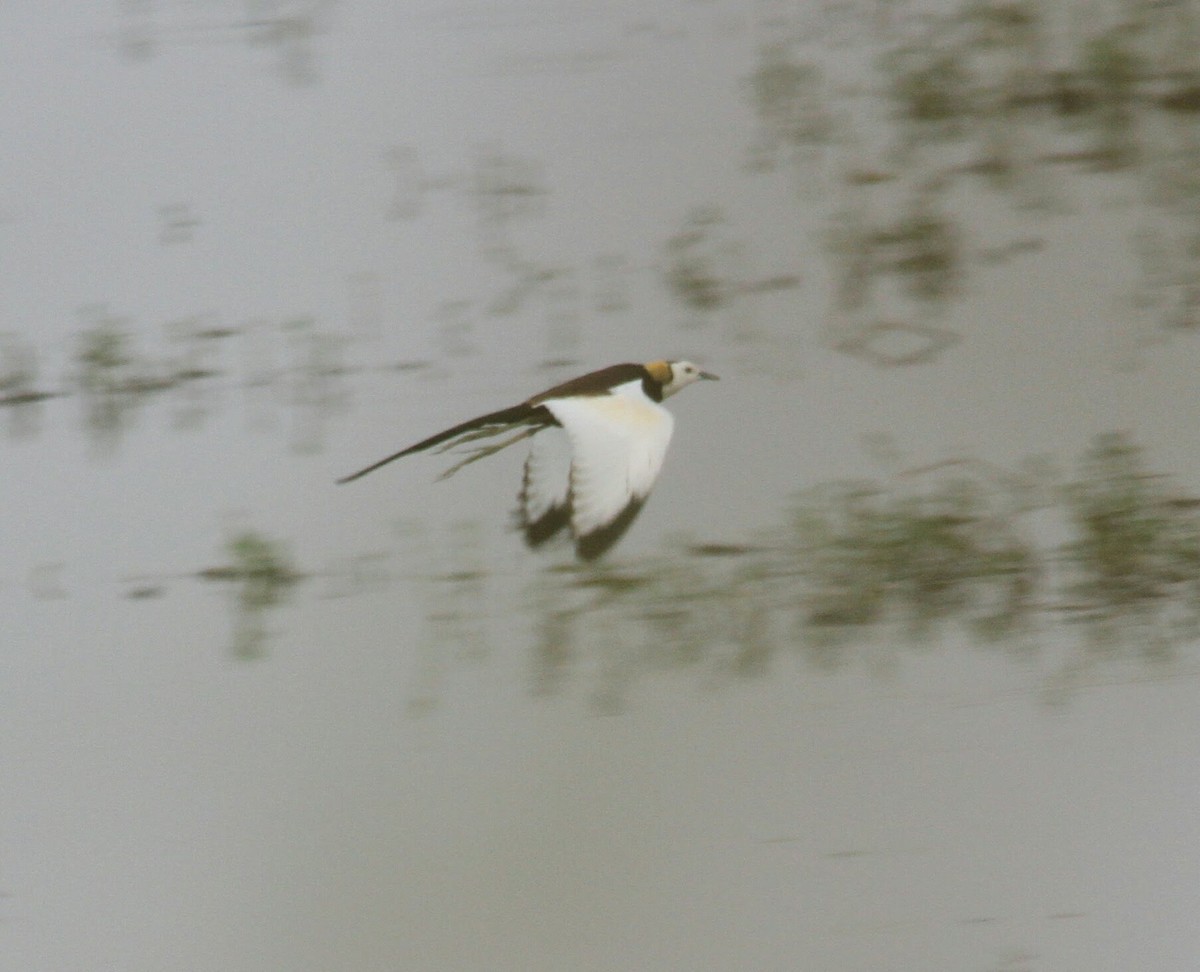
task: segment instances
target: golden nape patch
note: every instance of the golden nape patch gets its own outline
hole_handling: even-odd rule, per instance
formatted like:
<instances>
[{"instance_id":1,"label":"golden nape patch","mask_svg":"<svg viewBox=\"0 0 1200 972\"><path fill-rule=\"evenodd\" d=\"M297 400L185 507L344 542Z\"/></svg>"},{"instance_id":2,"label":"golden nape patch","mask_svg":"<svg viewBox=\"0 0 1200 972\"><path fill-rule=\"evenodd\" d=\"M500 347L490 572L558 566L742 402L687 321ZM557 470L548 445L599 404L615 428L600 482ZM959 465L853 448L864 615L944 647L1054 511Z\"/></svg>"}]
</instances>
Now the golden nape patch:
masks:
<instances>
[{"instance_id":1,"label":"golden nape patch","mask_svg":"<svg viewBox=\"0 0 1200 972\"><path fill-rule=\"evenodd\" d=\"M646 370L654 380L664 385L669 384L672 378L672 373L670 363L664 360L657 360L645 364Z\"/></svg>"}]
</instances>

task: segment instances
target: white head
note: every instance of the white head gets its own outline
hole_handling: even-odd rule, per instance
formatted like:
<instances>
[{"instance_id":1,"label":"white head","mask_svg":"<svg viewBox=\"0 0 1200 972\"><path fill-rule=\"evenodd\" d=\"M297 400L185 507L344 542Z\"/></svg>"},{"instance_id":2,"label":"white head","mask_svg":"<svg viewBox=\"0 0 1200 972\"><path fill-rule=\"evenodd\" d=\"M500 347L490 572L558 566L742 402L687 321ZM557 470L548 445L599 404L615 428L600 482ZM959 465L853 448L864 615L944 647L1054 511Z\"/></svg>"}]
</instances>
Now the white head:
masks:
<instances>
[{"instance_id":1,"label":"white head","mask_svg":"<svg viewBox=\"0 0 1200 972\"><path fill-rule=\"evenodd\" d=\"M658 367L646 366L657 379L661 375L663 398L668 397L688 385L698 380L717 380L718 376L705 371L692 362L684 360L656 362L652 364Z\"/></svg>"}]
</instances>

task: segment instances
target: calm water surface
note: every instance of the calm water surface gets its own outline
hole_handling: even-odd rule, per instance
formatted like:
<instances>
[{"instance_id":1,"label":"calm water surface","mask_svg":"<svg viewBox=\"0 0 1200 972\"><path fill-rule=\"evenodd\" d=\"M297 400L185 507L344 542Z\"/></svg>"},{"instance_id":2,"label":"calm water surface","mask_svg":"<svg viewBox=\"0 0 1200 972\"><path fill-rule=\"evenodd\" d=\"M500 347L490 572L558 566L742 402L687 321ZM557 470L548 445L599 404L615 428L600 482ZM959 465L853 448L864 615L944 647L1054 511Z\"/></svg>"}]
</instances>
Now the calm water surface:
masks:
<instances>
[{"instance_id":1,"label":"calm water surface","mask_svg":"<svg viewBox=\"0 0 1200 972\"><path fill-rule=\"evenodd\" d=\"M1066 4L1045 7L696 3L620 4L130 3L7 6L0 19L5 154L0 164L0 389L5 506L0 584L6 671L0 682L0 969L1187 969L1200 959L1200 699L1195 264L1197 161L1188 91L1200 38L1190 12ZM577 570L566 547L531 555L507 526L523 459L516 449L438 483L439 460L421 456L341 488L334 479L437 429L605 363L688 355L723 376L673 399L677 435L652 503L605 565Z\"/></svg>"}]
</instances>

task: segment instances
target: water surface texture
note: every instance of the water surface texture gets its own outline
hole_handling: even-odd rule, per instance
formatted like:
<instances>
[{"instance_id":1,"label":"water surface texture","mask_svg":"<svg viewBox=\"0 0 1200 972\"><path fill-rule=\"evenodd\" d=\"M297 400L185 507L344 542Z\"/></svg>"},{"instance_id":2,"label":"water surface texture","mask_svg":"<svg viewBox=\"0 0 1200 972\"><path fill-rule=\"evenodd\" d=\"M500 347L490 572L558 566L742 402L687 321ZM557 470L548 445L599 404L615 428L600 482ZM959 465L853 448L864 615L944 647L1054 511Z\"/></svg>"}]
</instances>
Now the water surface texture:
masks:
<instances>
[{"instance_id":1,"label":"water surface texture","mask_svg":"<svg viewBox=\"0 0 1200 972\"><path fill-rule=\"evenodd\" d=\"M257 970L1181 970L1200 962L1200 394L1200 12L1188 3L888 3L281 0L135 0L47 5L23 0L0 10L0 463L2 482L0 749L0 969ZM521 446L437 481L454 457L413 456L343 487L334 480L431 433L597 367L687 357L722 376L671 399L676 436L655 492L628 536L598 566L576 566L568 544L531 553L511 528Z\"/></svg>"}]
</instances>

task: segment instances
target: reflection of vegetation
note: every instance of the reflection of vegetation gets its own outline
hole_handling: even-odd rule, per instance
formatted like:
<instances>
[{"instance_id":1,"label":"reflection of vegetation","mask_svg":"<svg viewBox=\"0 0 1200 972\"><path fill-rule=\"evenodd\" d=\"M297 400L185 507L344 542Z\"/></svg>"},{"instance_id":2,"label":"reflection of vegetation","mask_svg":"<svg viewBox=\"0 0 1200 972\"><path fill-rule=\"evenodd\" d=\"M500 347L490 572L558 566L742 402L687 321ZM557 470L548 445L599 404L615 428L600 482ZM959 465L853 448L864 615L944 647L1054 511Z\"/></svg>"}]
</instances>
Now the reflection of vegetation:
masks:
<instances>
[{"instance_id":1,"label":"reflection of vegetation","mask_svg":"<svg viewBox=\"0 0 1200 972\"><path fill-rule=\"evenodd\" d=\"M1144 97L1148 86L1159 81L1147 68L1152 59L1139 53L1137 48L1173 42L1170 36L1154 33L1150 8L1124 8L1127 19L1083 38L1069 60L1052 63L1046 53L1054 47L1054 5L1010 4L968 1L940 17L930 18L927 29L907 39L881 59L888 89L902 127L902 143L911 147L935 139L976 139L985 156L975 171L992 171L996 163L1016 161L1002 150L1042 122L1047 107L1076 128L1092 128L1100 139L1090 151L1070 156L1078 160L1088 159L1104 169L1124 166L1135 160L1133 132L1139 102L1151 106L1165 102ZM1061 160L1061 154L1024 162ZM1189 83L1179 74L1173 80L1186 88Z\"/></svg>"},{"instance_id":2,"label":"reflection of vegetation","mask_svg":"<svg viewBox=\"0 0 1200 972\"><path fill-rule=\"evenodd\" d=\"M740 269L742 244L731 237L724 214L716 207L700 207L689 214L682 229L669 238L665 245L666 254L665 282L672 295L689 309L706 312L720 309L736 297L748 294L792 288L798 283L798 277L788 274L757 280L744 279Z\"/></svg>"},{"instance_id":3,"label":"reflection of vegetation","mask_svg":"<svg viewBox=\"0 0 1200 972\"><path fill-rule=\"evenodd\" d=\"M133 360L128 348L129 340L123 321L105 314L81 333L76 358L79 369L79 386L84 395L86 426L98 443L111 448L124 425L133 402L132 394L135 389Z\"/></svg>"},{"instance_id":4,"label":"reflection of vegetation","mask_svg":"<svg viewBox=\"0 0 1200 972\"><path fill-rule=\"evenodd\" d=\"M34 393L33 388L38 372L36 353L31 345L17 337L8 333L0 335L0 401L7 402L17 399L27 400Z\"/></svg>"},{"instance_id":5,"label":"reflection of vegetation","mask_svg":"<svg viewBox=\"0 0 1200 972\"><path fill-rule=\"evenodd\" d=\"M431 642L452 646L453 650L465 656L482 657L488 652L489 638L487 629L486 588L488 573L483 563L479 522L462 519L454 524L437 552L426 552L420 559L430 567L420 586L426 605L427 636Z\"/></svg>"},{"instance_id":6,"label":"reflection of vegetation","mask_svg":"<svg viewBox=\"0 0 1200 972\"><path fill-rule=\"evenodd\" d=\"M878 322L852 330L837 342L838 349L881 365L895 366L924 364L931 361L947 348L957 343L959 339L955 332L930 326L898 322Z\"/></svg>"},{"instance_id":7,"label":"reflection of vegetation","mask_svg":"<svg viewBox=\"0 0 1200 972\"><path fill-rule=\"evenodd\" d=\"M727 300L732 284L727 254L720 240L725 219L717 210L702 209L689 215L686 225L667 242L669 264L666 270L666 281L671 291L684 305L697 310L706 311L718 308Z\"/></svg>"},{"instance_id":8,"label":"reflection of vegetation","mask_svg":"<svg viewBox=\"0 0 1200 972\"><path fill-rule=\"evenodd\" d=\"M240 385L250 389L283 387L284 395L269 395L271 405L292 405L295 415L293 444L297 451L315 451L324 443L326 419L347 407L350 399L344 379L350 369L345 360L347 337L321 328L312 317L303 316L264 326L223 327L207 313L167 321L162 328L167 352L153 357L137 351L126 319L111 314L101 305L82 310L87 323L78 336L74 356L73 383L83 399L86 430L100 446L114 446L140 404L153 395L167 394L177 403L176 426L194 428L210 413L219 380L227 373L222 366L223 342L235 337L241 341L245 370ZM50 393L20 390L28 385L28 369L7 375L4 368L6 348L0 343L0 404L21 404L50 397ZM21 348L23 360L33 360L32 349ZM264 331L272 346L262 347ZM286 361L265 360L287 355Z\"/></svg>"},{"instance_id":9,"label":"reflection of vegetation","mask_svg":"<svg viewBox=\"0 0 1200 972\"><path fill-rule=\"evenodd\" d=\"M832 138L833 125L824 105L822 71L814 64L796 62L788 45L772 44L764 47L761 53L761 62L748 81L750 97L763 129L763 141L755 150L755 166L761 169L771 169L776 154L783 148L822 145Z\"/></svg>"},{"instance_id":10,"label":"reflection of vegetation","mask_svg":"<svg viewBox=\"0 0 1200 972\"><path fill-rule=\"evenodd\" d=\"M106 446L112 446L130 418L133 408L144 396L169 390L196 375L178 373L155 365L134 354L126 320L110 315L104 308L88 308L83 312L94 321L80 333L76 355L78 383L84 398L86 425L97 442Z\"/></svg>"},{"instance_id":11,"label":"reflection of vegetation","mask_svg":"<svg viewBox=\"0 0 1200 972\"><path fill-rule=\"evenodd\" d=\"M874 623L895 615L916 626L951 617L969 617L979 630L1003 632L1011 629L1031 607L1030 597L1038 572L1038 558L1013 521L994 507L997 501L979 481L957 478L920 493L898 493L875 484L848 484L815 491L803 498L795 519L796 555L804 582L801 603L805 623L811 627L838 628Z\"/></svg>"},{"instance_id":12,"label":"reflection of vegetation","mask_svg":"<svg viewBox=\"0 0 1200 972\"><path fill-rule=\"evenodd\" d=\"M1164 478L1143 472L1140 450L1122 435L1100 436L1084 458L1082 478L1066 487L1066 500L1076 537L1062 551L1071 577L1070 592L1076 600L1072 606L1090 618L1132 614L1148 617L1166 606L1185 608L1193 624L1200 618L1200 521L1195 502L1173 496Z\"/></svg>"},{"instance_id":13,"label":"reflection of vegetation","mask_svg":"<svg viewBox=\"0 0 1200 972\"><path fill-rule=\"evenodd\" d=\"M31 413L29 407L53 396L53 393L38 390L35 386L39 371L36 351L32 345L14 334L0 334L0 405L9 408L9 430L14 435L26 434L36 428L36 416Z\"/></svg>"},{"instance_id":14,"label":"reflection of vegetation","mask_svg":"<svg viewBox=\"0 0 1200 972\"><path fill-rule=\"evenodd\" d=\"M538 162L514 156L495 146L486 146L481 148L476 158L470 187L482 237L483 255L495 258L510 255L512 251L510 232L514 223L543 211L547 192L544 175Z\"/></svg>"},{"instance_id":15,"label":"reflection of vegetation","mask_svg":"<svg viewBox=\"0 0 1200 972\"><path fill-rule=\"evenodd\" d=\"M958 126L971 112L970 80L957 52L915 47L896 52L890 65L895 74L892 96L899 105L904 117L917 123L933 123L942 126L945 134L958 134Z\"/></svg>"},{"instance_id":16,"label":"reflection of vegetation","mask_svg":"<svg viewBox=\"0 0 1200 972\"><path fill-rule=\"evenodd\" d=\"M104 392L117 390L125 386L128 380L127 372L132 363L128 348L128 336L121 328L119 320L106 317L81 334L77 359L81 368L80 381L83 388L90 392Z\"/></svg>"},{"instance_id":17,"label":"reflection of vegetation","mask_svg":"<svg viewBox=\"0 0 1200 972\"><path fill-rule=\"evenodd\" d=\"M972 206L949 207L965 180L981 177L1021 207L1060 212L1069 200L1053 174L1065 165L1099 174L1136 169L1151 183L1148 195L1161 209L1157 225L1138 233L1138 246L1147 263L1146 291L1168 290L1166 301L1139 294L1139 306L1161 308L1167 328L1195 320L1196 280L1200 278L1200 208L1184 186L1200 183L1200 154L1191 117L1200 105L1200 64L1196 56L1200 19L1187 4L1121 4L1088 12L1086 21L1064 3L1040 4L1007 0L964 0L892 31L875 63L892 109L884 126L876 125L873 105L839 113L839 146L854 153L861 137L865 152L885 160L886 172L865 185L860 175L873 164L851 161L845 167L837 231L828 237L838 280L835 345L856 348L855 338L878 319L907 321L927 316L928 306L905 311L895 307L895 295L885 295L882 308L872 307L876 284L893 277L909 299L943 304L955 296L963 265L956 239L990 235L999 223L972 217ZM820 73L786 61L777 52L768 57L753 78L757 88L816 88L803 78ZM929 193L935 186L937 202L925 201L926 218L909 219L890 232L875 210ZM1076 35L1063 44L1062 23L1076 25ZM775 116L759 110L763 128L776 126ZM880 244L890 247L895 258L881 259ZM850 118L870 117L870 124L854 125Z\"/></svg>"},{"instance_id":18,"label":"reflection of vegetation","mask_svg":"<svg viewBox=\"0 0 1200 972\"><path fill-rule=\"evenodd\" d=\"M325 422L330 416L346 409L349 403L349 394L343 382L347 370L344 362L345 338L318 330L312 318L302 317L283 323L283 329L296 360L289 369L291 402L297 407L297 420L292 447L298 452L317 452L323 443L325 435Z\"/></svg>"},{"instance_id":19,"label":"reflection of vegetation","mask_svg":"<svg viewBox=\"0 0 1200 972\"><path fill-rule=\"evenodd\" d=\"M160 5L151 0L123 0L118 6L117 48L123 57L134 63L146 61L166 51L194 43L194 38L203 34L208 42L237 41L253 48L268 49L277 59L277 70L288 84L309 85L319 80L317 57L319 39L329 30L329 18L334 6L333 0L304 0L300 2L283 2L279 0L250 0L237 6L226 29L214 30L213 10L205 5Z\"/></svg>"},{"instance_id":20,"label":"reflection of vegetation","mask_svg":"<svg viewBox=\"0 0 1200 972\"><path fill-rule=\"evenodd\" d=\"M936 209L933 192L925 189L915 195L904 212L890 224L880 224L866 212L844 211L828 238L829 249L839 262L835 303L843 321L836 337L837 348L887 364L927 362L957 340L954 333L922 323L873 320L872 290L889 277L894 279L909 299L922 303L921 319L956 293L964 270L959 228L950 218ZM914 339L916 345L892 351L880 345L899 335Z\"/></svg>"},{"instance_id":21,"label":"reflection of vegetation","mask_svg":"<svg viewBox=\"0 0 1200 972\"><path fill-rule=\"evenodd\" d=\"M1133 107L1136 87L1144 76L1144 66L1132 49L1133 34L1126 28L1113 28L1086 42L1083 51L1082 77L1094 93L1092 113L1100 141L1096 149L1098 163L1106 168L1122 168L1134 161L1137 147L1132 130L1135 118Z\"/></svg>"},{"instance_id":22,"label":"reflection of vegetation","mask_svg":"<svg viewBox=\"0 0 1200 972\"><path fill-rule=\"evenodd\" d=\"M283 545L252 530L246 530L231 538L226 545L226 552L231 562L219 567L208 568L200 572L200 576L207 580L237 583L234 652L238 658L249 659L261 656L266 638L265 615L268 609L282 602L302 576L296 569Z\"/></svg>"},{"instance_id":23,"label":"reflection of vegetation","mask_svg":"<svg viewBox=\"0 0 1200 972\"><path fill-rule=\"evenodd\" d=\"M1056 697L1108 659L1154 661L1169 656L1168 647L1200 634L1200 501L1180 496L1167 477L1146 473L1142 451L1124 435L1099 436L1083 456L1077 475L1065 480L1046 460L1029 461L1010 471L969 458L906 471L886 442L877 444L873 455L891 471L887 478L831 483L801 493L785 524L745 543L682 543L660 557L589 565L559 565L540 571L526 589L525 609L532 638L531 688L540 695L561 691L573 674L587 673L593 703L603 711L619 710L634 683L658 672L688 670L712 679L754 677L769 672L782 653L798 653L820 668L842 668L869 646L923 646L950 633L964 633L975 644L1021 649L1026 658L1034 637L1056 631L1055 622L1074 621L1086 637L1073 640L1061 665L1058 646L1044 685ZM490 622L491 585L504 581L488 567L475 526L461 522L446 542L412 551L425 597L425 669L440 672L446 658L480 656ZM436 679L426 676L420 698L427 708Z\"/></svg>"},{"instance_id":24,"label":"reflection of vegetation","mask_svg":"<svg viewBox=\"0 0 1200 972\"><path fill-rule=\"evenodd\" d=\"M895 249L894 268L904 275L913 296L923 300L943 300L952 293L960 273L961 257L958 236L953 223L943 215L933 210L927 197L918 197L910 211L896 224L892 232L880 235L878 243Z\"/></svg>"},{"instance_id":25,"label":"reflection of vegetation","mask_svg":"<svg viewBox=\"0 0 1200 972\"><path fill-rule=\"evenodd\" d=\"M640 672L683 667L745 675L763 672L779 650L801 646L815 663L837 667L856 644L901 633L920 644L950 624L986 641L1027 636L1057 617L1087 621L1113 645L1123 633L1136 648L1146 641L1137 625L1154 624L1155 644L1200 632L1200 502L1175 496L1167 479L1143 472L1141 451L1123 436L1100 437L1085 456L1079 479L1057 488L1045 467L1033 463L1013 475L973 461L956 462L882 481L829 484L800 495L789 525L759 545L695 545L678 554L627 567L544 572L530 595L536 638L536 686L544 693L561 683L569 662L590 651L603 658L598 699L605 707L618 706L622 690ZM1053 513L1058 496L1068 539L1058 546L1035 542L1034 519Z\"/></svg>"}]
</instances>

